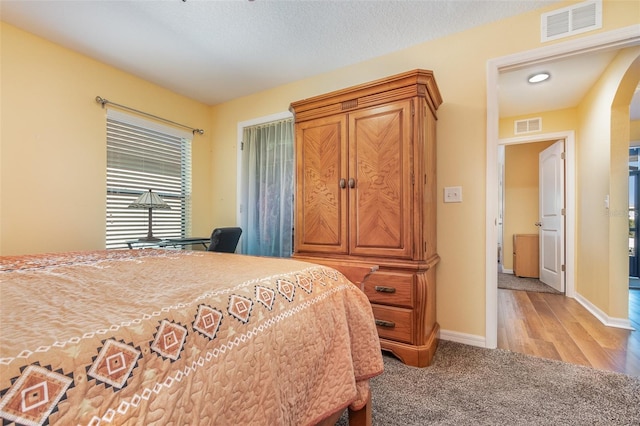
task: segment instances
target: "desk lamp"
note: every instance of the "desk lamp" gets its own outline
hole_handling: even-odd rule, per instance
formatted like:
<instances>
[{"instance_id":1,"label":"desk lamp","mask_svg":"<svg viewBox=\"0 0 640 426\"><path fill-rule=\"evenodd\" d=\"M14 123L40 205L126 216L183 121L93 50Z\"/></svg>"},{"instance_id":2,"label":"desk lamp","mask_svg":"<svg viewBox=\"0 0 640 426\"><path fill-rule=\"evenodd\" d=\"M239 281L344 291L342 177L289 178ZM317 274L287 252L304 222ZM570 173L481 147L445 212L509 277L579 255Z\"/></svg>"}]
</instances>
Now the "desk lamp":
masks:
<instances>
[{"instance_id":1,"label":"desk lamp","mask_svg":"<svg viewBox=\"0 0 640 426\"><path fill-rule=\"evenodd\" d=\"M154 193L149 188L149 191L141 194L133 203L128 206L128 208L148 209L148 233L147 237L140 238L139 241L144 241L149 242L160 241L160 238L154 237L152 231L152 209L170 209L170 206L158 195Z\"/></svg>"}]
</instances>

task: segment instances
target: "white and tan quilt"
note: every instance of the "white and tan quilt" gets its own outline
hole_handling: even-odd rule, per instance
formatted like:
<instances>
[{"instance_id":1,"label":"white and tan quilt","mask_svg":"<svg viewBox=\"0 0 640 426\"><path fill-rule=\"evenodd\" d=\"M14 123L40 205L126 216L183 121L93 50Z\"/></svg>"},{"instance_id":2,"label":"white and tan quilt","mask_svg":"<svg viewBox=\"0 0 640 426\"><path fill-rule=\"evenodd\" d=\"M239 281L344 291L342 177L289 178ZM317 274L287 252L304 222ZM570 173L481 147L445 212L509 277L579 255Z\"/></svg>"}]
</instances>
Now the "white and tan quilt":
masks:
<instances>
[{"instance_id":1,"label":"white and tan quilt","mask_svg":"<svg viewBox=\"0 0 640 426\"><path fill-rule=\"evenodd\" d=\"M349 406L358 410L368 398L368 379L383 372L383 364L371 307L364 294L334 269L297 261L208 252L143 249L38 255L0 258L0 417L7 423L30 425L307 425L314 424Z\"/></svg>"}]
</instances>

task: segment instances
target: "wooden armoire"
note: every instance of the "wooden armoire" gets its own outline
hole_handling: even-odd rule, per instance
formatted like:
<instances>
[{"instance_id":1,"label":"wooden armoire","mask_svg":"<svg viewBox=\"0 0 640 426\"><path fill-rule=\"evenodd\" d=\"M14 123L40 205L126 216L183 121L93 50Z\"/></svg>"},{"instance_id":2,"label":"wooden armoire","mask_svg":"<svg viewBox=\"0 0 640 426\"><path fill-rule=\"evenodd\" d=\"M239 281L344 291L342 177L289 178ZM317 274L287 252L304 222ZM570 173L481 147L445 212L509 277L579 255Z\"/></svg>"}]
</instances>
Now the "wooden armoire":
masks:
<instances>
[{"instance_id":1,"label":"wooden armoire","mask_svg":"<svg viewBox=\"0 0 640 426\"><path fill-rule=\"evenodd\" d=\"M408 365L425 366L430 364L438 342L439 327L436 321L436 294L435 267L439 260L436 250L436 111L442 100L432 72L419 69L292 103L290 108L295 115L296 188L295 197L294 258L335 267L362 289L371 301L382 348L391 352Z\"/></svg>"}]
</instances>

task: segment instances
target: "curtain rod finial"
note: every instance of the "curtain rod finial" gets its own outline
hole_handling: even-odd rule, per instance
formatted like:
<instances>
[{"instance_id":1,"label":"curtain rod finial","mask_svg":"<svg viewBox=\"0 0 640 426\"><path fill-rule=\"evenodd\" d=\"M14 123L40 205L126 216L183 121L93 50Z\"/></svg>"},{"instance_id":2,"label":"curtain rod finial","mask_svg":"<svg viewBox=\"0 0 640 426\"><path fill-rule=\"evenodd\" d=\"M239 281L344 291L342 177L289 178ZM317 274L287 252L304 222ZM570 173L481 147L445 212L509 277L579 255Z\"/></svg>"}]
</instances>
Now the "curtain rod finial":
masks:
<instances>
[{"instance_id":1,"label":"curtain rod finial","mask_svg":"<svg viewBox=\"0 0 640 426\"><path fill-rule=\"evenodd\" d=\"M105 104L109 102L105 99L100 97L101 96L96 96L95 101L96 99L96 102L101 104L102 108L104 108Z\"/></svg>"},{"instance_id":2,"label":"curtain rod finial","mask_svg":"<svg viewBox=\"0 0 640 426\"><path fill-rule=\"evenodd\" d=\"M195 136L195 133L197 133L201 135L204 135L204 130L202 129L193 129L192 132Z\"/></svg>"}]
</instances>

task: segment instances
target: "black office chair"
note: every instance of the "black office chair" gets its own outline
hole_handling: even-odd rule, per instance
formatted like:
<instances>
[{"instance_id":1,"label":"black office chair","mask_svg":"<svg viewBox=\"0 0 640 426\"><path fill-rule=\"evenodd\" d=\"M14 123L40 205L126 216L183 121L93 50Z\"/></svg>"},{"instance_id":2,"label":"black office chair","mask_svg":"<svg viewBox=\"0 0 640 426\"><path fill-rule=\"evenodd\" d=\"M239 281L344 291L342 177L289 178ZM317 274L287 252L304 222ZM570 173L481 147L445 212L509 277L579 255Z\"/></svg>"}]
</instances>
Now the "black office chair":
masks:
<instances>
[{"instance_id":1,"label":"black office chair","mask_svg":"<svg viewBox=\"0 0 640 426\"><path fill-rule=\"evenodd\" d=\"M211 241L207 251L231 253L234 253L243 229L236 227L227 227L225 228L218 228L214 229L211 235Z\"/></svg>"}]
</instances>

